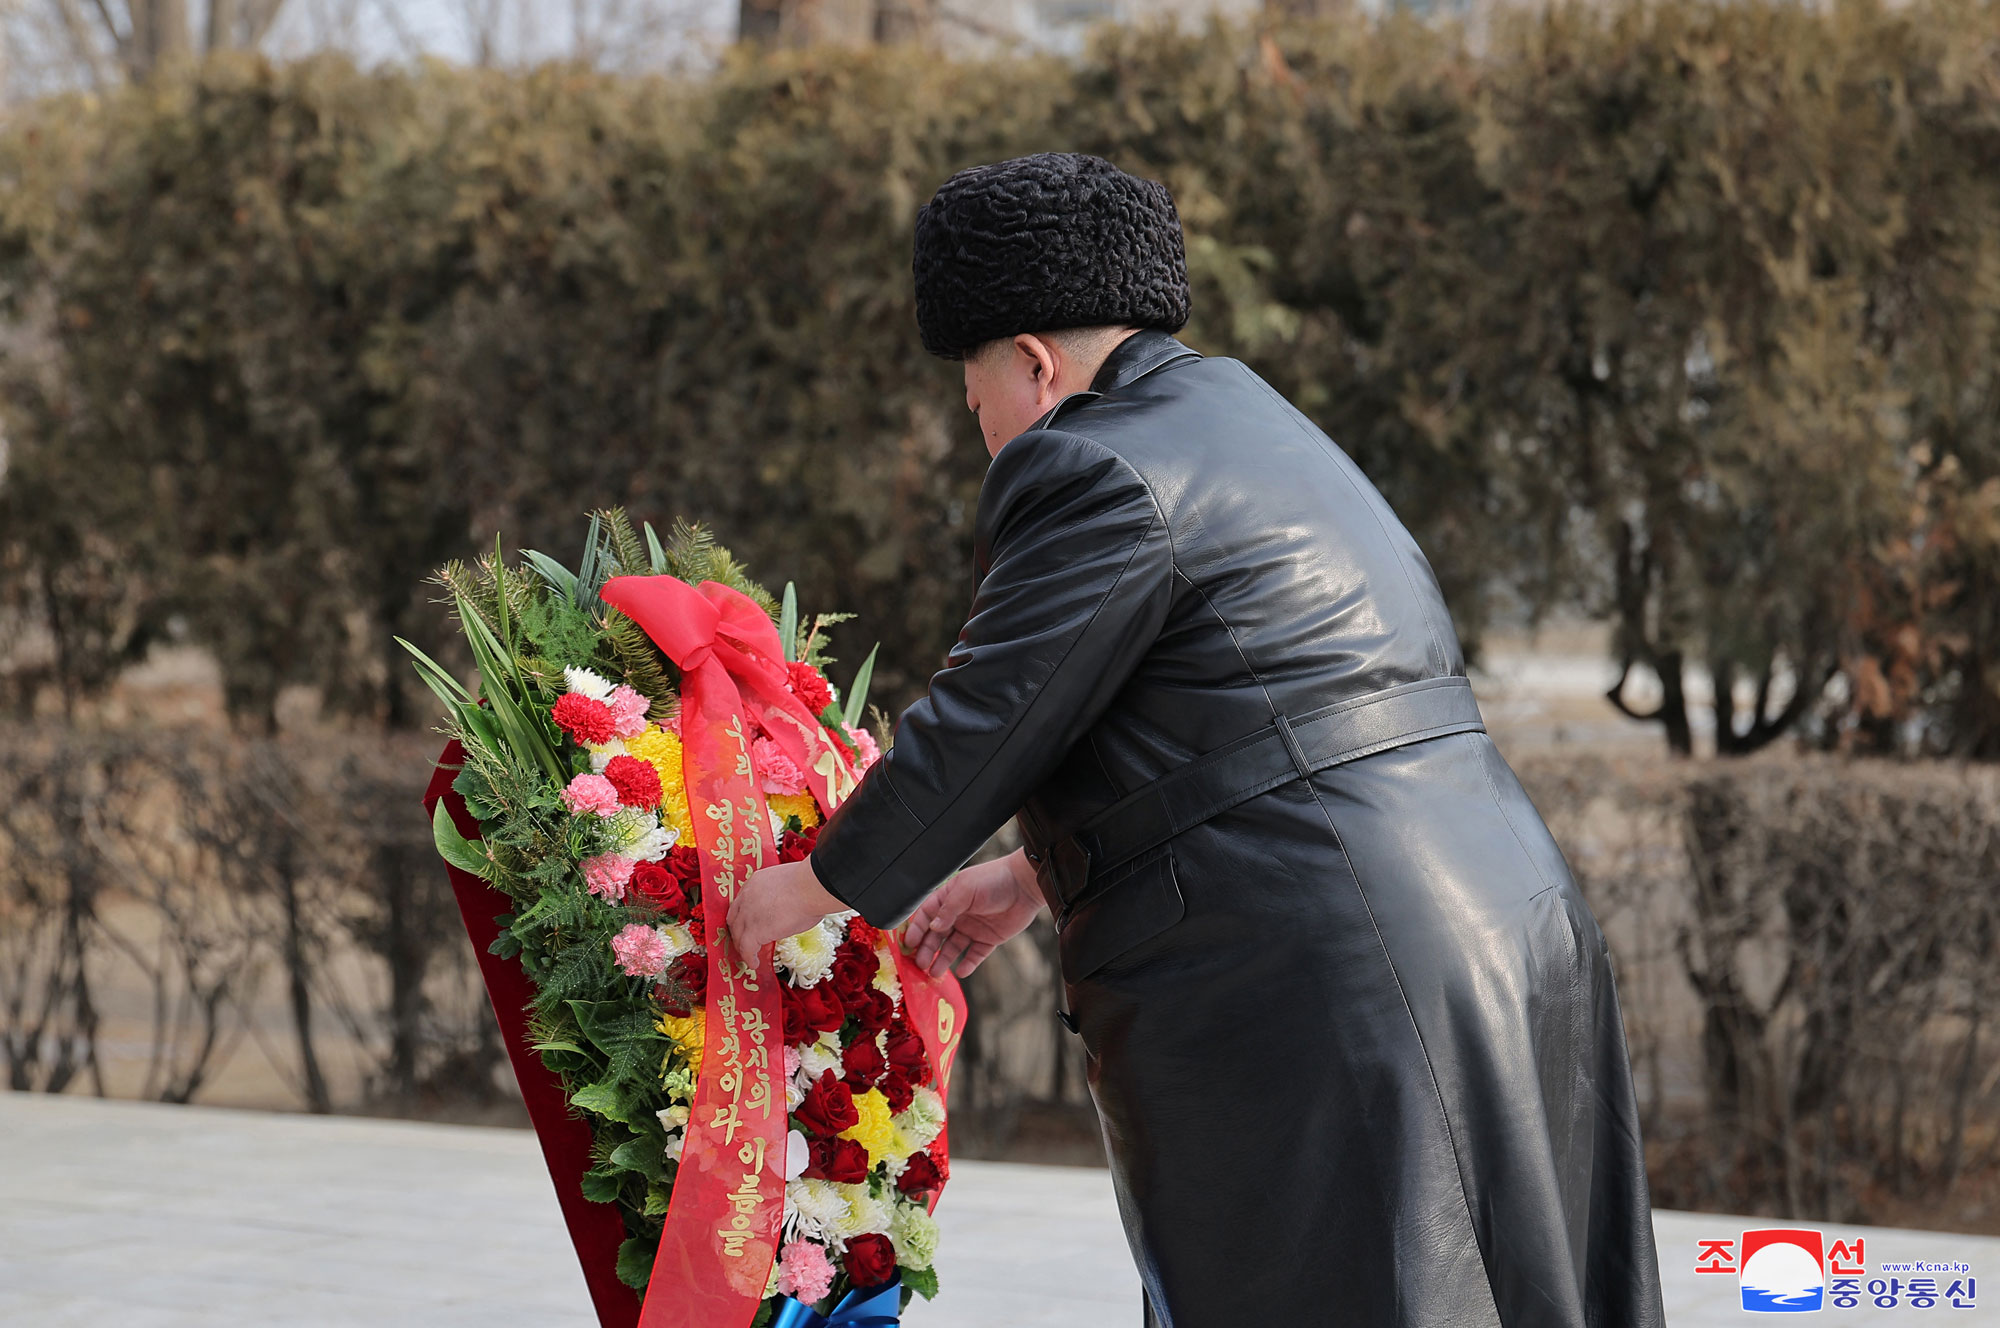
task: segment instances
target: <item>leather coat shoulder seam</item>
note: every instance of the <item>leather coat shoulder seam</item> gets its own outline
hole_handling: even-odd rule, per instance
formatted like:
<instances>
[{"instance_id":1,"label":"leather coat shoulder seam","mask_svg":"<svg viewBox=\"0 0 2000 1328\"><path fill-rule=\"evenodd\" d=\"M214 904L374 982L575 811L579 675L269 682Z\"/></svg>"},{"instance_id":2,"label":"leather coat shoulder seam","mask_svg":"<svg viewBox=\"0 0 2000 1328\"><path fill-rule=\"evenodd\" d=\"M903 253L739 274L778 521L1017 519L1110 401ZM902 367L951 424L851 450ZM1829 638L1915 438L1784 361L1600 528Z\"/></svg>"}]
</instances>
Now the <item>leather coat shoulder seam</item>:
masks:
<instances>
[{"instance_id":1,"label":"leather coat shoulder seam","mask_svg":"<svg viewBox=\"0 0 2000 1328\"><path fill-rule=\"evenodd\" d=\"M1203 588L1176 565L1172 570L1203 602L1224 630L1246 671L1262 693L1268 709L1273 716L1279 713L1269 686L1248 656L1234 627Z\"/></svg>"}]
</instances>

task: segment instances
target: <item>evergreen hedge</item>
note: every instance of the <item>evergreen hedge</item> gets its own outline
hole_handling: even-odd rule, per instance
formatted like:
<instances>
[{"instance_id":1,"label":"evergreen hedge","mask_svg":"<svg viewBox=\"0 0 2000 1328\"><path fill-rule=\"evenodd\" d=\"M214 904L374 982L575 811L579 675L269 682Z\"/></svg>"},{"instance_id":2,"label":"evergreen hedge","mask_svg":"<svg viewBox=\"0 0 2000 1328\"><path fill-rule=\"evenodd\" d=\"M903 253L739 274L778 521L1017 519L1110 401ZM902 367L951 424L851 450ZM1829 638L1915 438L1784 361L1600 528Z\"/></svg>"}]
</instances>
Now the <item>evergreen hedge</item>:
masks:
<instances>
[{"instance_id":1,"label":"evergreen hedge","mask_svg":"<svg viewBox=\"0 0 2000 1328\"><path fill-rule=\"evenodd\" d=\"M1574 604L1619 623L1622 653L1667 675L1669 736L1681 670L1699 662L1765 696L1757 716L1733 709L1724 746L1752 747L1799 719L1827 741L2000 753L2000 233L2000 7L1992 1L1749 3L1575 9L1501 20L1478 43L1410 21L1107 31L1084 60L953 61L898 48L743 56L701 80L630 79L557 66L523 74L217 59L187 77L26 108L0 129L0 273L7 467L0 489L0 604L57 644L41 674L19 650L8 675L18 700L57 673L64 696L101 682L161 634L185 633L217 650L238 712L265 719L281 685L320 683L334 704L399 723L424 715L389 637L440 642L421 572L480 546L548 543L594 506L702 518L765 579L796 577L806 598L857 610L883 639L883 694L907 700L946 647L968 603L970 523L985 462L951 367L921 354L911 312L907 246L914 209L953 168L1035 149L1091 150L1170 183L1181 205L1197 292L1192 344L1247 359L1355 455L1417 532L1470 639L1496 608ZM1805 680L1799 705L1781 704L1785 669Z\"/></svg>"}]
</instances>

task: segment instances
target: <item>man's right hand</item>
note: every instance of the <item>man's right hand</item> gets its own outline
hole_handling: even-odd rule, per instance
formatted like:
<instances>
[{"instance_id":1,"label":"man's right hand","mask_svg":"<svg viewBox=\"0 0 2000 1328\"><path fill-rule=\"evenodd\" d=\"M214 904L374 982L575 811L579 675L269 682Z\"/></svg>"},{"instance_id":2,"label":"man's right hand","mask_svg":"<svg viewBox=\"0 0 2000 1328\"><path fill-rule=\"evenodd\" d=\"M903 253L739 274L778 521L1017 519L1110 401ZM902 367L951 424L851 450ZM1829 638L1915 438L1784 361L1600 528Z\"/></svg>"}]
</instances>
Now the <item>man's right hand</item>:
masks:
<instances>
[{"instance_id":1,"label":"man's right hand","mask_svg":"<svg viewBox=\"0 0 2000 1328\"><path fill-rule=\"evenodd\" d=\"M964 869L931 894L911 916L904 931L904 945L918 964L934 977L953 972L960 976L969 975L1003 942L1026 929L1043 905L1023 851Z\"/></svg>"}]
</instances>

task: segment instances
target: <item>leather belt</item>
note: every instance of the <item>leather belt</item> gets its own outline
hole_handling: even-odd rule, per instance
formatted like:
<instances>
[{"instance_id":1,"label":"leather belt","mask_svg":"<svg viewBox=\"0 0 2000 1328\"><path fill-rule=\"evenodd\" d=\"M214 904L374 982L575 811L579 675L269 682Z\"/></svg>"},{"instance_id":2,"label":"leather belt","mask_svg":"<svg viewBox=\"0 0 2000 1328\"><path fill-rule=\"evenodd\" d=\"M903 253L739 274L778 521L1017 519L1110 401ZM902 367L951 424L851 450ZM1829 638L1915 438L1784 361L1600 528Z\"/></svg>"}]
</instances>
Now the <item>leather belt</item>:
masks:
<instances>
[{"instance_id":1,"label":"leather belt","mask_svg":"<svg viewBox=\"0 0 2000 1328\"><path fill-rule=\"evenodd\" d=\"M1225 811L1274 788L1331 767L1426 739L1485 729L1467 678L1450 676L1412 682L1320 708L1298 717L1276 716L1270 726L1206 754L1122 798L1051 847L1061 901L1058 917L1073 910L1090 881Z\"/></svg>"}]
</instances>

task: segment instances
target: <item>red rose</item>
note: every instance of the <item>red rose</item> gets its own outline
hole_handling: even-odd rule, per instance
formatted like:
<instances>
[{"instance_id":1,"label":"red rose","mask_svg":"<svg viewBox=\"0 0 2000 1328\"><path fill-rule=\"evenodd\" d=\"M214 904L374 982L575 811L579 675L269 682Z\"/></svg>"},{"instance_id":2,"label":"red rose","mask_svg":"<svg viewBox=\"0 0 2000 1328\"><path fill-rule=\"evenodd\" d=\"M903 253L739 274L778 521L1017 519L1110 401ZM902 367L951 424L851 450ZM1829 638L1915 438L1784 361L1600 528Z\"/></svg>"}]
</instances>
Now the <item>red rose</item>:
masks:
<instances>
[{"instance_id":1,"label":"red rose","mask_svg":"<svg viewBox=\"0 0 2000 1328\"><path fill-rule=\"evenodd\" d=\"M780 862L793 862L805 860L815 847L819 829L817 825L798 832L785 831L780 844L779 857Z\"/></svg>"},{"instance_id":2,"label":"red rose","mask_svg":"<svg viewBox=\"0 0 2000 1328\"><path fill-rule=\"evenodd\" d=\"M830 978L843 1003L851 1008L859 1004L870 989L880 967L880 961L874 951L851 941L842 943L837 951Z\"/></svg>"},{"instance_id":3,"label":"red rose","mask_svg":"<svg viewBox=\"0 0 2000 1328\"><path fill-rule=\"evenodd\" d=\"M879 1086L892 1112L899 1113L908 1109L914 1100L914 1088L906 1076L892 1068L885 1073L879 1082Z\"/></svg>"},{"instance_id":4,"label":"red rose","mask_svg":"<svg viewBox=\"0 0 2000 1328\"><path fill-rule=\"evenodd\" d=\"M671 917L682 919L687 915L687 899L684 886L667 868L656 862L640 862L635 867L629 885L630 890L640 898Z\"/></svg>"},{"instance_id":5,"label":"red rose","mask_svg":"<svg viewBox=\"0 0 2000 1328\"><path fill-rule=\"evenodd\" d=\"M787 664L788 683L792 691L813 715L818 716L834 701L831 686L815 667L802 661L795 661Z\"/></svg>"},{"instance_id":6,"label":"red rose","mask_svg":"<svg viewBox=\"0 0 2000 1328\"><path fill-rule=\"evenodd\" d=\"M848 1045L842 1052L843 1078L859 1092L876 1085L886 1070L887 1063L873 1038L863 1038Z\"/></svg>"},{"instance_id":7,"label":"red rose","mask_svg":"<svg viewBox=\"0 0 2000 1328\"><path fill-rule=\"evenodd\" d=\"M617 791L622 805L645 810L656 808L661 804L663 793L661 781L656 769L648 762L629 755L617 755L609 761L602 773Z\"/></svg>"},{"instance_id":8,"label":"red rose","mask_svg":"<svg viewBox=\"0 0 2000 1328\"><path fill-rule=\"evenodd\" d=\"M849 1009L864 1036L869 1036L887 1029L892 1023L895 1013L895 1003L886 993L869 987Z\"/></svg>"},{"instance_id":9,"label":"red rose","mask_svg":"<svg viewBox=\"0 0 2000 1328\"><path fill-rule=\"evenodd\" d=\"M814 1040L819 1033L837 1031L845 1019L838 999L826 982L807 988L781 987L784 1020L784 1037L786 1045L799 1045Z\"/></svg>"},{"instance_id":10,"label":"red rose","mask_svg":"<svg viewBox=\"0 0 2000 1328\"><path fill-rule=\"evenodd\" d=\"M868 1233L850 1239L845 1246L845 1266L849 1276L857 1287L865 1289L880 1286L888 1282L895 1272L895 1256L893 1247L888 1237L874 1233Z\"/></svg>"},{"instance_id":11,"label":"red rose","mask_svg":"<svg viewBox=\"0 0 2000 1328\"><path fill-rule=\"evenodd\" d=\"M797 998L805 1017L807 1026L819 1032L833 1032L839 1030L844 1020L844 1014L837 996L824 982L798 991Z\"/></svg>"},{"instance_id":12,"label":"red rose","mask_svg":"<svg viewBox=\"0 0 2000 1328\"><path fill-rule=\"evenodd\" d=\"M580 743L601 744L608 742L615 736L617 723L608 705L572 691L563 695L554 706L551 713L555 723Z\"/></svg>"},{"instance_id":13,"label":"red rose","mask_svg":"<svg viewBox=\"0 0 2000 1328\"><path fill-rule=\"evenodd\" d=\"M847 1184L858 1184L865 1181L870 1168L867 1149L856 1140L836 1138L817 1138L809 1142L810 1160L804 1173L807 1177Z\"/></svg>"},{"instance_id":14,"label":"red rose","mask_svg":"<svg viewBox=\"0 0 2000 1328\"><path fill-rule=\"evenodd\" d=\"M669 972L674 981L688 992L694 1004L699 1005L705 1002L708 967L706 954L691 952L677 958L670 967Z\"/></svg>"},{"instance_id":15,"label":"red rose","mask_svg":"<svg viewBox=\"0 0 2000 1328\"><path fill-rule=\"evenodd\" d=\"M889 1066L916 1085L928 1084L931 1079L931 1068L927 1052L921 1038L905 1025L893 1029L886 1040L885 1052Z\"/></svg>"},{"instance_id":16,"label":"red rose","mask_svg":"<svg viewBox=\"0 0 2000 1328\"><path fill-rule=\"evenodd\" d=\"M944 1179L935 1160L929 1152L920 1152L910 1157L896 1183L898 1190L905 1195L914 1198L927 1194L940 1188Z\"/></svg>"},{"instance_id":17,"label":"red rose","mask_svg":"<svg viewBox=\"0 0 2000 1328\"><path fill-rule=\"evenodd\" d=\"M810 1134L831 1137L857 1124L859 1117L850 1088L838 1078L832 1070L828 1070L809 1089L794 1114L802 1127Z\"/></svg>"},{"instance_id":18,"label":"red rose","mask_svg":"<svg viewBox=\"0 0 2000 1328\"><path fill-rule=\"evenodd\" d=\"M690 897L698 897L701 879L701 870L698 853L691 845L678 844L669 850L664 862L667 867L685 886Z\"/></svg>"}]
</instances>

